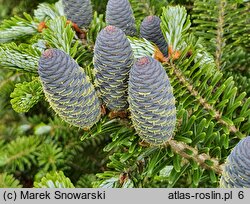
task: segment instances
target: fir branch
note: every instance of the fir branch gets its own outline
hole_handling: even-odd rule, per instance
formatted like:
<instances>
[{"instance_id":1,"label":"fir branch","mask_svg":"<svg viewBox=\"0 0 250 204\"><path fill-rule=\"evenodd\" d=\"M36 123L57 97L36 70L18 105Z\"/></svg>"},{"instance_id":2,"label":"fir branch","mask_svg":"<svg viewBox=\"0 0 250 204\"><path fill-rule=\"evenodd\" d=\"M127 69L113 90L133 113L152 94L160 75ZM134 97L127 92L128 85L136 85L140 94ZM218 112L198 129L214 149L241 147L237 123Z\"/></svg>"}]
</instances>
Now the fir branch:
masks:
<instances>
[{"instance_id":1,"label":"fir branch","mask_svg":"<svg viewBox=\"0 0 250 204\"><path fill-rule=\"evenodd\" d=\"M174 152L180 155L185 158L190 162L192 160L198 163L201 167L209 170L213 170L220 175L222 171L222 167L218 159L212 157L208 154L204 153L200 154L199 150L183 142L172 139L167 142L162 148L165 148L169 146L173 149ZM112 142L107 145L104 150L107 151L112 151L113 148L117 148L123 144L125 146L129 144L129 147L133 146L131 144L133 140L132 138L128 138L128 134L133 131L133 127L129 125L127 129L121 129L117 132L115 137L114 137ZM157 147L146 147L143 152L139 147L132 147L133 151L129 149L127 155L124 153L123 157L128 159L133 157L137 158L137 162L141 161L149 157L152 159L149 161L153 161L153 158L151 158L157 150L162 151ZM131 163L132 166L125 165L128 160L122 159L123 163L119 163L117 157L119 153L112 160L108 165L110 168L112 167L121 172L125 169L129 169L128 171L134 172L132 170L137 168L137 163ZM162 164L159 158L154 160L160 164L152 164L148 171L146 170L148 176L151 174L148 172L153 172L155 167ZM118 120L118 122L123 124L125 122L122 120ZM127 140L131 141L128 144ZM139 152L140 156L136 154ZM136 144L138 143L136 140Z\"/></svg>"},{"instance_id":2,"label":"fir branch","mask_svg":"<svg viewBox=\"0 0 250 204\"><path fill-rule=\"evenodd\" d=\"M51 19L54 19L60 16L64 16L63 5L61 0L54 4L43 3L38 5L38 7L34 12L34 18L38 19L39 21L40 22L47 21Z\"/></svg>"},{"instance_id":3,"label":"fir branch","mask_svg":"<svg viewBox=\"0 0 250 204\"><path fill-rule=\"evenodd\" d=\"M7 144L3 150L0 155L0 166L5 167L10 171L14 171L18 169L22 171L26 168L27 169L31 167L32 163L35 163L35 155L34 155L37 149L37 148L41 141L42 140L37 137L18 137L18 138L14 140Z\"/></svg>"},{"instance_id":4,"label":"fir branch","mask_svg":"<svg viewBox=\"0 0 250 204\"><path fill-rule=\"evenodd\" d=\"M183 8L170 6L163 10L161 30L166 34L166 38L170 45L174 45L174 51L179 43L181 46L181 54L176 63L170 62L170 75L174 74L177 78L186 88L201 106L205 108L213 118L226 127L231 132L235 134L240 138L246 136L242 132L243 130L239 131L239 125L236 126L233 121L228 118L233 118L232 112L237 112L234 110L243 105L241 101L234 102L235 95L238 89L232 85L234 84L232 78L229 78L222 83L220 79L222 78L222 73L214 69L214 62L211 60L204 60L208 55L197 41L192 35L188 34L188 30L190 26L190 22L185 9ZM216 102L220 99L224 104L229 102L229 106L233 109L228 108L224 110L219 102ZM184 59L187 57L190 49L192 53L190 59ZM215 87L219 80L222 85L219 87ZM211 87L209 79L215 82ZM191 62L195 62L196 63L190 67ZM221 108L216 108L215 106L219 106ZM241 113L237 115L240 118ZM230 110L230 114L226 112ZM242 95L238 96L242 98ZM249 115L245 117L250 117ZM224 117L229 116L231 117Z\"/></svg>"},{"instance_id":5,"label":"fir branch","mask_svg":"<svg viewBox=\"0 0 250 204\"><path fill-rule=\"evenodd\" d=\"M248 2L221 0L222 1L211 0L208 5L204 0L195 0L192 14L192 18L194 23L193 29L196 35L204 39L206 43L206 48L212 53L216 60L216 67L221 70L232 70L236 67L246 66L247 61L241 61L245 59L241 57L241 53L238 50L243 48L244 52L249 53L249 39L250 34L249 15L250 3ZM237 63L232 63L234 57L237 56ZM211 15L207 15L208 12Z\"/></svg>"},{"instance_id":6,"label":"fir branch","mask_svg":"<svg viewBox=\"0 0 250 204\"><path fill-rule=\"evenodd\" d=\"M186 44L185 39L186 39L188 35L188 31L191 25L190 18L187 14L186 9L182 6L178 6L172 7L174 6L169 6L164 8L163 9L163 10L161 18L162 22L161 23L161 27L166 40L168 44L171 48L174 51L181 50Z\"/></svg>"},{"instance_id":7,"label":"fir branch","mask_svg":"<svg viewBox=\"0 0 250 204\"><path fill-rule=\"evenodd\" d=\"M37 188L74 188L74 185L73 185L68 177L66 177L62 171L58 171L60 172L55 172L47 173L40 181L34 182L34 187Z\"/></svg>"},{"instance_id":8,"label":"fir branch","mask_svg":"<svg viewBox=\"0 0 250 204\"><path fill-rule=\"evenodd\" d=\"M47 22L47 29L44 29L42 34L44 39L50 47L57 48L62 50L69 54L73 57L76 55L78 46L78 41L74 42L73 40L75 35L75 31L71 28L71 24L72 23L68 24L66 18L64 17L58 17L54 19Z\"/></svg>"},{"instance_id":9,"label":"fir branch","mask_svg":"<svg viewBox=\"0 0 250 204\"><path fill-rule=\"evenodd\" d=\"M32 80L34 81L29 82L25 82L17 84L16 83L16 87L14 90L11 94L11 98L12 98L10 102L11 102L12 106L15 111L20 113L23 112L28 112L30 109L31 108L40 101L43 96L43 92L41 84L39 80L37 79Z\"/></svg>"},{"instance_id":10,"label":"fir branch","mask_svg":"<svg viewBox=\"0 0 250 204\"><path fill-rule=\"evenodd\" d=\"M167 6L167 2L166 1L154 0L130 0L131 6L133 10L134 14L137 24L138 25L140 24L143 19L147 16L151 15L155 15L160 16L162 12L162 8L165 6Z\"/></svg>"},{"instance_id":11,"label":"fir branch","mask_svg":"<svg viewBox=\"0 0 250 204\"><path fill-rule=\"evenodd\" d=\"M238 128L236 128L236 126L221 118L223 114L219 111L217 110L210 104L208 102L205 98L200 95L199 91L197 91L193 85L187 80L185 76L177 66L172 63L171 63L169 67L173 72L174 74L178 79L187 89L190 93L192 95L193 95L200 104L203 107L210 112L214 119L216 119L219 123L224 125L228 128L230 132L234 133L238 133L242 136L240 137L244 137L244 134L240 133Z\"/></svg>"},{"instance_id":12,"label":"fir branch","mask_svg":"<svg viewBox=\"0 0 250 204\"><path fill-rule=\"evenodd\" d=\"M21 75L24 75L21 73L18 73L14 74L12 76L8 77L7 78L3 80L1 78L0 89L0 90L6 85L11 82L13 82L17 80Z\"/></svg>"},{"instance_id":13,"label":"fir branch","mask_svg":"<svg viewBox=\"0 0 250 204\"><path fill-rule=\"evenodd\" d=\"M0 28L0 43L4 43L19 39L20 38L27 37L38 33L37 29L38 23L33 20L31 16L25 13L24 14L25 18L22 18L17 16L13 17L9 20L4 20L1 25Z\"/></svg>"},{"instance_id":14,"label":"fir branch","mask_svg":"<svg viewBox=\"0 0 250 204\"><path fill-rule=\"evenodd\" d=\"M0 46L0 66L4 68L12 69L16 70L20 70L33 73L37 73L38 60L39 60L40 55L40 51L30 45L25 44L21 44L18 46L14 43L9 43Z\"/></svg>"},{"instance_id":15,"label":"fir branch","mask_svg":"<svg viewBox=\"0 0 250 204\"><path fill-rule=\"evenodd\" d=\"M76 185L77 188L93 188L93 183L96 179L96 178L95 174L86 174L82 176L81 176L77 182Z\"/></svg>"},{"instance_id":16,"label":"fir branch","mask_svg":"<svg viewBox=\"0 0 250 204\"><path fill-rule=\"evenodd\" d=\"M224 33L224 24L225 18L224 20L226 0L221 0L217 2L219 3L218 8L219 11L218 18L216 38L216 45L215 60L217 69L221 69L222 66L221 63L222 60L221 60L223 52L223 48L225 44Z\"/></svg>"},{"instance_id":17,"label":"fir branch","mask_svg":"<svg viewBox=\"0 0 250 204\"><path fill-rule=\"evenodd\" d=\"M214 170L217 174L221 175L222 173L222 166L220 165L218 160L214 158L212 158L208 155L204 153L200 154L199 155L198 150L182 142L179 142L175 140L171 140L166 144L169 144L175 153L176 153L189 160L191 159L196 162L202 167L206 169L210 169ZM207 164L210 162L212 164Z\"/></svg>"},{"instance_id":18,"label":"fir branch","mask_svg":"<svg viewBox=\"0 0 250 204\"><path fill-rule=\"evenodd\" d=\"M140 58L144 56L153 56L155 52L155 45L147 40L143 38L144 39L139 39L135 37L128 37L128 39L132 48L134 55L134 56L136 59Z\"/></svg>"},{"instance_id":19,"label":"fir branch","mask_svg":"<svg viewBox=\"0 0 250 204\"><path fill-rule=\"evenodd\" d=\"M98 14L95 10L93 17L93 19L89 27L89 29L87 33L87 40L88 44L92 44L93 47L95 42L95 41L98 34L106 25L105 21L104 16L103 14Z\"/></svg>"},{"instance_id":20,"label":"fir branch","mask_svg":"<svg viewBox=\"0 0 250 204\"><path fill-rule=\"evenodd\" d=\"M66 165L63 165L65 161L64 155L61 147L58 147L57 144L53 144L53 142L49 141L47 142L49 143L45 143L40 146L39 147L37 154L37 158L39 167L43 169L43 171L47 172L50 171L55 171L59 169L61 167Z\"/></svg>"},{"instance_id":21,"label":"fir branch","mask_svg":"<svg viewBox=\"0 0 250 204\"><path fill-rule=\"evenodd\" d=\"M138 28L141 22L146 16L153 15L155 14L155 9L156 8L152 7L150 0L130 0L130 2L135 18Z\"/></svg>"},{"instance_id":22,"label":"fir branch","mask_svg":"<svg viewBox=\"0 0 250 204\"><path fill-rule=\"evenodd\" d=\"M0 188L20 188L23 186L19 183L21 182L15 178L14 177L12 174L11 174L4 173L0 174Z\"/></svg>"}]
</instances>

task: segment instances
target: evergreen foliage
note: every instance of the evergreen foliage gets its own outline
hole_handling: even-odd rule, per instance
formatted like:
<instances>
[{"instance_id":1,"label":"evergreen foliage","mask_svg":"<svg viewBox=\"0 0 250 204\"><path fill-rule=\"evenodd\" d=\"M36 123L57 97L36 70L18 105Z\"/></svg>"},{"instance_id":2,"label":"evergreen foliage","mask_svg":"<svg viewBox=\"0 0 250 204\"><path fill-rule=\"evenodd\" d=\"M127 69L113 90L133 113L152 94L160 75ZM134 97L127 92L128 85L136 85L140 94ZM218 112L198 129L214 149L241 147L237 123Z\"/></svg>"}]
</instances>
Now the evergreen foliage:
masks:
<instances>
[{"instance_id":1,"label":"evergreen foliage","mask_svg":"<svg viewBox=\"0 0 250 204\"><path fill-rule=\"evenodd\" d=\"M37 137L33 136L29 137L25 136L23 137L19 137L12 141L6 145L1 149L1 155L0 166L5 168L6 169L10 172L15 172L16 169L23 171L31 168L32 164L35 162L35 153L37 149L37 148L41 142L41 139Z\"/></svg>"},{"instance_id":2,"label":"evergreen foliage","mask_svg":"<svg viewBox=\"0 0 250 204\"><path fill-rule=\"evenodd\" d=\"M21 185L20 185L18 180L13 177L13 175L9 175L5 173L1 173L3 174L0 174L0 188L20 188L23 186Z\"/></svg>"},{"instance_id":3,"label":"evergreen foliage","mask_svg":"<svg viewBox=\"0 0 250 204\"><path fill-rule=\"evenodd\" d=\"M45 0L35 0L37 1L29 0L21 0L23 1L15 0L10 0L6 1L4 0L0 0L0 22L7 17L10 17L14 15L22 15L24 10L25 11L28 12L32 12L34 8L40 4L45 1ZM57 1L55 0L46 0L46 2L51 3L53 3Z\"/></svg>"},{"instance_id":4,"label":"evergreen foliage","mask_svg":"<svg viewBox=\"0 0 250 204\"><path fill-rule=\"evenodd\" d=\"M36 104L42 99L43 95L42 87L40 82L36 79L32 80L34 81L29 82L25 82L17 84L16 83L16 87L9 97L13 98L11 100L12 108L17 112L27 112Z\"/></svg>"},{"instance_id":5,"label":"evergreen foliage","mask_svg":"<svg viewBox=\"0 0 250 204\"><path fill-rule=\"evenodd\" d=\"M8 20L4 20L0 27L0 34L1 36L0 43L8 42L14 40L19 39L17 38L27 37L36 33L37 32L36 28L37 24L33 21L32 17L28 14L24 14L25 17L23 18L16 16Z\"/></svg>"},{"instance_id":6,"label":"evergreen foliage","mask_svg":"<svg viewBox=\"0 0 250 204\"><path fill-rule=\"evenodd\" d=\"M36 182L34 183L34 187L39 188L74 188L74 187L70 180L64 175L62 171L58 172L54 172L46 174L46 176L42 178L40 182Z\"/></svg>"},{"instance_id":7,"label":"evergreen foliage","mask_svg":"<svg viewBox=\"0 0 250 204\"><path fill-rule=\"evenodd\" d=\"M216 68L226 73L229 71L231 72L231 76L235 77L235 83L236 81L237 86L241 86L241 80L236 80L238 78L239 74L245 76L249 77L249 46L250 32L249 17L250 1L236 1L222 0L220 1L212 0L209 5L205 5L205 1L195 0L193 12L191 16L194 24L193 29L196 35L204 39L206 43L205 45L207 50L213 55L215 60ZM203 15L205 10L209 15ZM247 93L249 89L244 89Z\"/></svg>"},{"instance_id":8,"label":"evergreen foliage","mask_svg":"<svg viewBox=\"0 0 250 204\"><path fill-rule=\"evenodd\" d=\"M123 35L124 43L118 45L118 53L112 50L118 43L103 42L101 52L97 53L100 46L100 36L106 24L110 24L109 17L115 17L107 11L107 1L92 0L93 18L88 28L83 29L68 20L64 13L64 4L60 1L54 4L44 3L39 5L34 14L25 14L21 17L17 16L2 21L0 27L0 186L7 187L117 187L121 188L140 187L220 187L220 180L228 182L233 180L230 176L237 176L233 172L241 166L234 152L244 152L240 145L250 133L249 62L249 1L229 0L212 1L196 0L164 1L154 0L129 0L122 17L113 18L121 23L124 17L129 17L129 31L126 35L135 35L135 27L139 28L144 18L150 15L158 16L161 20L160 28L168 46L168 55L164 56L155 43L143 38ZM175 98L176 116L175 130L170 131L168 137L157 146L145 142L138 128L145 127L140 120L135 125L133 109L138 116L144 116L142 120L146 125L150 121L145 104L154 101L153 97L139 104L130 96L128 100L131 106L126 113L112 114L98 101L104 97L95 95L94 83L97 79L96 70L96 62L112 74L111 65L130 60L130 64L142 57L154 60L156 65L150 71L162 67L155 84L149 83L149 77L143 72L145 89L132 81L142 76L136 76L129 83L130 88L146 95L146 90L154 85L160 89L168 81L168 87L172 87L173 94L170 98ZM84 123L84 129L71 126L75 116L82 116L76 119L78 124ZM162 108L150 103L152 109L162 115ZM59 53L56 60L44 60L51 57L55 53ZM127 50L123 48L124 44L129 47L131 55L125 56ZM249 180L249 173L239 171L245 178ZM111 86L115 86L105 78L104 82ZM225 176L227 169L232 173ZM130 74L135 74L132 67ZM108 56L106 50L111 50ZM117 92L117 87L111 87ZM168 79L164 78L166 72ZM123 89L122 94L127 91ZM233 185L222 185L226 187ZM160 95L160 91L155 94Z\"/></svg>"},{"instance_id":9,"label":"evergreen foliage","mask_svg":"<svg viewBox=\"0 0 250 204\"><path fill-rule=\"evenodd\" d=\"M37 68L40 51L30 45L26 44L22 44L18 46L14 43L10 43L6 44L3 44L0 49L0 58L1 62L0 63L1 67L5 67L9 69L15 69L13 70L20 69L28 72L32 72L37 73Z\"/></svg>"}]
</instances>

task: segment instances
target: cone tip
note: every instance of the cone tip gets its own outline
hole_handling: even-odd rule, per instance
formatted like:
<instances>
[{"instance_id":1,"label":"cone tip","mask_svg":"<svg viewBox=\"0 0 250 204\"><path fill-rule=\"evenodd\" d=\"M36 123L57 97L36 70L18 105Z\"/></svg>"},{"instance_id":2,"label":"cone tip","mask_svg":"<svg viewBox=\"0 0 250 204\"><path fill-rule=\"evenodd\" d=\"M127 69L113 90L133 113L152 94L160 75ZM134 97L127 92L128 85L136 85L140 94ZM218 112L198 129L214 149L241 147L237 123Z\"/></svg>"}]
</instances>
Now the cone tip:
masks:
<instances>
[{"instance_id":1,"label":"cone tip","mask_svg":"<svg viewBox=\"0 0 250 204\"><path fill-rule=\"evenodd\" d=\"M54 50L52 49L48 49L44 51L42 55L44 58L52 58L54 55Z\"/></svg>"},{"instance_id":2,"label":"cone tip","mask_svg":"<svg viewBox=\"0 0 250 204\"><path fill-rule=\"evenodd\" d=\"M147 56L143 57L142 57L137 60L136 63L137 66L142 66L146 65L150 63L150 61L149 57L145 57Z\"/></svg>"},{"instance_id":3,"label":"cone tip","mask_svg":"<svg viewBox=\"0 0 250 204\"><path fill-rule=\"evenodd\" d=\"M155 16L150 15L152 16L147 16L146 19L148 21L153 21L154 17Z\"/></svg>"},{"instance_id":4,"label":"cone tip","mask_svg":"<svg viewBox=\"0 0 250 204\"><path fill-rule=\"evenodd\" d=\"M112 33L116 31L116 27L111 25L109 25L105 27L105 31Z\"/></svg>"},{"instance_id":5,"label":"cone tip","mask_svg":"<svg viewBox=\"0 0 250 204\"><path fill-rule=\"evenodd\" d=\"M158 21L159 18L158 17L154 15L149 15L151 16L147 16L145 19L145 22L150 23L156 20Z\"/></svg>"}]
</instances>

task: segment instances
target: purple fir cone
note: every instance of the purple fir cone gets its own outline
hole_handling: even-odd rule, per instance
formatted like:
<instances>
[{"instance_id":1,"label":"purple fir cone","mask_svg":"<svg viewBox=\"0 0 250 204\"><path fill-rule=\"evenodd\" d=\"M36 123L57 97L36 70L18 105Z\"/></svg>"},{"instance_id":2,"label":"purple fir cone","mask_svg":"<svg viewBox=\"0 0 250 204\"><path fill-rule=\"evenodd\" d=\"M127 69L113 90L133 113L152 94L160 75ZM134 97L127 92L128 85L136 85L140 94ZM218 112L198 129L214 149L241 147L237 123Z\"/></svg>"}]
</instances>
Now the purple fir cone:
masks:
<instances>
[{"instance_id":1,"label":"purple fir cone","mask_svg":"<svg viewBox=\"0 0 250 204\"><path fill-rule=\"evenodd\" d=\"M127 91L128 85L127 83L130 69L132 66L134 59L132 49L128 40L126 36L122 30L114 26L107 26L99 33L97 37L96 42L94 49L94 66L96 75L96 79L95 83L101 97L104 103L110 110L115 111L119 111L127 109L128 105L127 100Z\"/></svg>"},{"instance_id":2,"label":"purple fir cone","mask_svg":"<svg viewBox=\"0 0 250 204\"><path fill-rule=\"evenodd\" d=\"M107 25L112 25L117 27L124 31L126 35L132 36L136 35L136 29L135 20L131 6L128 0L109 0L107 5L106 12L106 21Z\"/></svg>"},{"instance_id":3,"label":"purple fir cone","mask_svg":"<svg viewBox=\"0 0 250 204\"><path fill-rule=\"evenodd\" d=\"M70 20L74 23L75 23L80 27L88 27L90 24L92 20L92 15L93 11L92 7L91 2L90 0L63 0L64 12L68 20Z\"/></svg>"},{"instance_id":4,"label":"purple fir cone","mask_svg":"<svg viewBox=\"0 0 250 204\"><path fill-rule=\"evenodd\" d=\"M140 28L140 37L144 38L156 44L160 50L164 55L166 58L168 55L168 45L163 35L160 25L161 21L159 17L155 16L147 16L142 22Z\"/></svg>"},{"instance_id":5,"label":"purple fir cone","mask_svg":"<svg viewBox=\"0 0 250 204\"><path fill-rule=\"evenodd\" d=\"M131 113L131 118L134 127L137 133L142 139L151 144L155 145L159 145L164 143L172 138L175 127L176 121L176 114L175 99L173 94L173 90L168 77L164 69L160 63L156 60L151 57L142 57L136 61L131 70L129 76L128 95L129 109Z\"/></svg>"},{"instance_id":6,"label":"purple fir cone","mask_svg":"<svg viewBox=\"0 0 250 204\"><path fill-rule=\"evenodd\" d=\"M78 65L69 55L62 51L58 49L47 49L40 58L38 71L43 87L44 92L46 97L54 111L65 121L74 126L79 127L86 129L90 128L100 119L101 113L100 103L95 90L89 79L84 72Z\"/></svg>"}]
</instances>

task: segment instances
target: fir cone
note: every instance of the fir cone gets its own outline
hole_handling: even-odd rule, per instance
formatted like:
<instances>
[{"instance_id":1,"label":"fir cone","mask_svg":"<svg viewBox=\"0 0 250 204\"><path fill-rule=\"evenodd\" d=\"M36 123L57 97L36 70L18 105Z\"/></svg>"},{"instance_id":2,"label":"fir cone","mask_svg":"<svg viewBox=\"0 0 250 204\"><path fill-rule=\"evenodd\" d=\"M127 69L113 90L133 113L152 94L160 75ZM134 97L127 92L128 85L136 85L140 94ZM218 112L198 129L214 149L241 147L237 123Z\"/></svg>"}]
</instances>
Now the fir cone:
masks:
<instances>
[{"instance_id":1,"label":"fir cone","mask_svg":"<svg viewBox=\"0 0 250 204\"><path fill-rule=\"evenodd\" d=\"M74 126L83 128L88 129L94 125L100 118L101 110L99 101L93 86L84 72L78 65L69 55L62 51L57 49L49 49L44 52L39 61L39 66L38 71L43 87L45 95L51 106L58 115L64 120L70 124Z\"/></svg>"},{"instance_id":2,"label":"fir cone","mask_svg":"<svg viewBox=\"0 0 250 204\"><path fill-rule=\"evenodd\" d=\"M107 5L106 12L106 21L107 25L112 25L117 27L121 29L125 32L126 35L133 36L136 34L136 29L135 20L131 6L128 0L109 0Z\"/></svg>"},{"instance_id":3,"label":"fir cone","mask_svg":"<svg viewBox=\"0 0 250 204\"><path fill-rule=\"evenodd\" d=\"M161 30L160 24L161 22L160 18L156 16L147 16L142 22L140 28L140 36L154 43L158 46L160 50L164 55L166 58L168 55L168 46L166 41Z\"/></svg>"},{"instance_id":4,"label":"fir cone","mask_svg":"<svg viewBox=\"0 0 250 204\"><path fill-rule=\"evenodd\" d=\"M137 133L142 139L151 144L157 145L162 144L171 138L175 129L176 117L175 99L173 95L173 91L167 75L164 69L160 63L156 60L151 57L142 57L137 60L133 66L130 72L129 78L128 93L129 95L128 100L129 104L129 108L131 112L131 119L133 123L135 129Z\"/></svg>"},{"instance_id":5,"label":"fir cone","mask_svg":"<svg viewBox=\"0 0 250 204\"><path fill-rule=\"evenodd\" d=\"M92 8L91 1L89 0L63 0L64 12L66 15L67 19L72 21L72 22L77 24L80 27L88 27L90 24L92 20Z\"/></svg>"},{"instance_id":6,"label":"fir cone","mask_svg":"<svg viewBox=\"0 0 250 204\"><path fill-rule=\"evenodd\" d=\"M132 49L130 44L126 36L122 30L114 26L107 26L98 34L95 45L94 52L94 65L96 76L96 86L104 103L110 110L115 111L119 111L124 110L128 107L127 100L127 90L128 84L127 84L129 72L134 60Z\"/></svg>"},{"instance_id":7,"label":"fir cone","mask_svg":"<svg viewBox=\"0 0 250 204\"><path fill-rule=\"evenodd\" d=\"M250 136L248 136L240 141L234 148L228 157L222 175L220 182L221 187L224 188L250 188Z\"/></svg>"}]
</instances>

